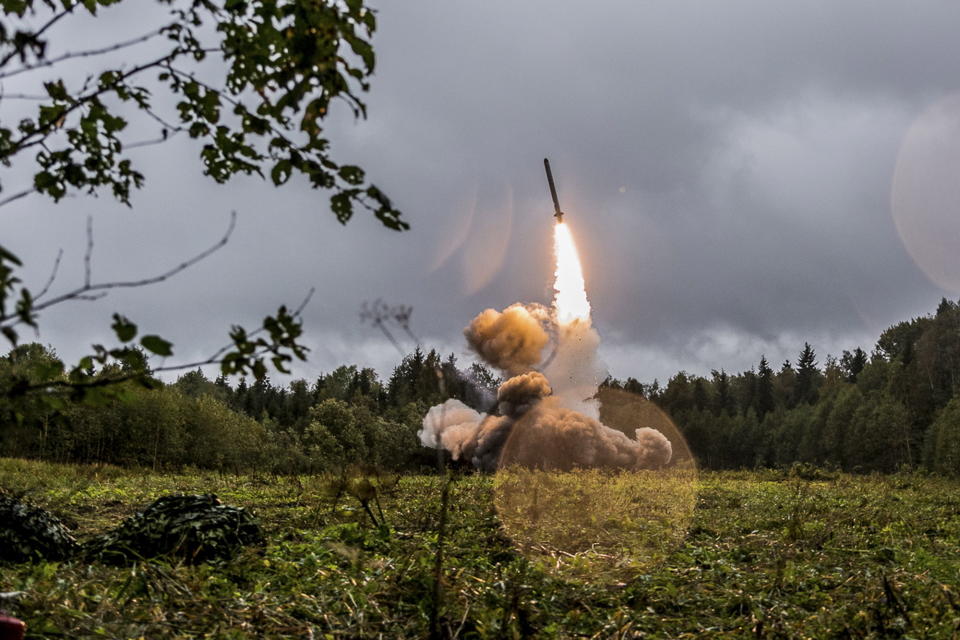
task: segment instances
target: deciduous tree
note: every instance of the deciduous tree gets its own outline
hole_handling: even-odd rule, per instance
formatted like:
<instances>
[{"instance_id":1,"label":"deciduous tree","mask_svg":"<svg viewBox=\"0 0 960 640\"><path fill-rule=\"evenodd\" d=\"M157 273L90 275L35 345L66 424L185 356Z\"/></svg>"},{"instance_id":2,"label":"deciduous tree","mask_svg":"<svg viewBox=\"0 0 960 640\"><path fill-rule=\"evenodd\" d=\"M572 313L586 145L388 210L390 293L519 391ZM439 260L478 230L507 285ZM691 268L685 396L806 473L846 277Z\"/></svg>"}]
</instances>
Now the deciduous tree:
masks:
<instances>
[{"instance_id":1,"label":"deciduous tree","mask_svg":"<svg viewBox=\"0 0 960 640\"><path fill-rule=\"evenodd\" d=\"M105 194L131 206L133 193L148 180L130 152L132 148L162 144L178 135L196 139L199 171L221 184L238 175L257 175L277 186L288 184L295 175L330 193L330 211L346 224L357 208L366 209L391 230L408 228L399 211L358 165L340 163L332 156L324 122L336 103L343 105L357 117L366 116L365 92L376 63L371 38L377 27L375 14L359 0L334 1L156 0L169 17L143 34L138 23L101 46L72 50L63 42L72 24L97 15L120 0L1 0L0 5L0 79L8 93L0 97L0 163L10 169L0 184L0 208L28 198L48 198L58 203L68 196ZM118 342L113 348L94 344L91 354L69 368L57 359L41 376L18 380L0 390L7 397L39 392L52 399L51 391L69 391L76 397L93 394L129 377L147 383L136 346L161 357L173 354L172 342L153 334L143 335L135 322L117 313L112 326ZM178 274L225 243L233 225L221 241L202 254L150 279L95 281L89 276L93 232L89 233L82 286L54 294L59 258L49 282L40 291L25 287L19 275L26 259L15 246L0 246L0 331L15 346L24 327L37 328L42 312L57 304L97 298L116 288L148 285ZM299 310L284 306L254 329L233 326L225 346L200 363L167 364L166 369L218 362L224 374L248 373L262 379L270 367L285 372L293 358L305 359ZM111 361L135 367L112 379L92 372ZM63 64L83 58L87 74L62 73ZM28 174L27 183L17 185L9 180ZM9 92L14 84L25 93Z\"/></svg>"}]
</instances>

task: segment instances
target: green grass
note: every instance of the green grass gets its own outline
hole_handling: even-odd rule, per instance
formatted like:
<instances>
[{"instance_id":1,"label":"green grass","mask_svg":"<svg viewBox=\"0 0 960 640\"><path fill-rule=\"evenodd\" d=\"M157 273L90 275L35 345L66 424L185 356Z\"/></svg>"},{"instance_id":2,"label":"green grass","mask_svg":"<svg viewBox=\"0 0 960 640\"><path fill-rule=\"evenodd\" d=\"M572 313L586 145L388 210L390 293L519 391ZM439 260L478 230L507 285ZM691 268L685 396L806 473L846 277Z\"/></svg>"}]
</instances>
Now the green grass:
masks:
<instances>
[{"instance_id":1,"label":"green grass","mask_svg":"<svg viewBox=\"0 0 960 640\"><path fill-rule=\"evenodd\" d=\"M505 505L501 489L517 479L461 476L452 483L445 550L440 626L445 635L469 638L527 637L855 637L957 638L960 633L960 481L920 475L848 476L810 481L775 472L704 473L680 491L695 507L688 513L663 498L675 494L661 490L643 509L630 511L640 485L618 476L587 475L579 481L550 479L563 485L576 542L554 537L552 544L531 545L538 531L523 518L522 502L506 519L531 556L524 556L507 536L494 504ZM112 468L64 466L0 458L0 486L26 492L29 499L58 513L82 538L105 530L155 497L171 492L216 492L225 503L250 507L262 520L270 541L264 550L249 549L229 563L194 567L154 563L122 568L72 563L0 566L0 591L26 591L9 609L28 623L33 638L133 637L302 638L424 637L429 627L442 477L410 476L384 482L377 496L386 526L376 527L356 498L330 495L330 478L233 477L208 473L162 474ZM644 514L651 514L663 556L611 574L609 554L580 549L583 533L642 530ZM544 559L560 554L576 571L556 573ZM593 513L582 501L600 492L608 492ZM569 519L553 514L546 521L563 524ZM610 537L612 550L626 538Z\"/></svg>"}]
</instances>

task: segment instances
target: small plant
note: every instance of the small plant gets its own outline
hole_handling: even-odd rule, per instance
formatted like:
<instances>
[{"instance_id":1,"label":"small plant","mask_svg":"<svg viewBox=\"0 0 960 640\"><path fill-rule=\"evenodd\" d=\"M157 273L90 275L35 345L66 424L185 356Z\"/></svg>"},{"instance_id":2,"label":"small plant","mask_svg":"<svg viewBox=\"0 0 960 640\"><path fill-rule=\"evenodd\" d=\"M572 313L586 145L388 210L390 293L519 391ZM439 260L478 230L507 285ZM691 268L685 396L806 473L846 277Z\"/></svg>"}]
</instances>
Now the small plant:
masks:
<instances>
[{"instance_id":1,"label":"small plant","mask_svg":"<svg viewBox=\"0 0 960 640\"><path fill-rule=\"evenodd\" d=\"M825 481L837 479L837 471L828 470L813 464L805 462L794 462L790 467L787 473L788 478L795 478L810 481Z\"/></svg>"},{"instance_id":2,"label":"small plant","mask_svg":"<svg viewBox=\"0 0 960 640\"><path fill-rule=\"evenodd\" d=\"M345 496L350 496L358 502L374 527L389 531L389 526L380 501L380 495L395 491L401 476L394 474L381 474L372 469L366 473L354 469L345 471L339 475L330 477L326 482L325 491L333 500L331 510L335 511L340 500ZM376 508L375 514L372 507Z\"/></svg>"}]
</instances>

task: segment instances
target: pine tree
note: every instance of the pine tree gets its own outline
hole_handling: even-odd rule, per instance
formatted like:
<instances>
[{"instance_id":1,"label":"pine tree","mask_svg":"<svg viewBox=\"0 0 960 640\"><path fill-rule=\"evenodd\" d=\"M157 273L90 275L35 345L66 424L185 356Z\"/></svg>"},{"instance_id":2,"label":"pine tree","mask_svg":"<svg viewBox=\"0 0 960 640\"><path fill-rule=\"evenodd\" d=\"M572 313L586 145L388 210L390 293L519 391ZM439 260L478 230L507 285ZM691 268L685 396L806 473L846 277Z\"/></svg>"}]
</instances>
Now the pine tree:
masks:
<instances>
[{"instance_id":1,"label":"pine tree","mask_svg":"<svg viewBox=\"0 0 960 640\"><path fill-rule=\"evenodd\" d=\"M733 377L731 382L734 392L735 403L740 413L744 413L755 405L755 399L757 391L757 374L751 369Z\"/></svg>"},{"instance_id":2,"label":"pine tree","mask_svg":"<svg viewBox=\"0 0 960 640\"><path fill-rule=\"evenodd\" d=\"M845 378L848 382L855 383L859 375L867 364L867 355L859 346L852 351L844 350L840 360L840 366L844 373Z\"/></svg>"},{"instance_id":3,"label":"pine tree","mask_svg":"<svg viewBox=\"0 0 960 640\"><path fill-rule=\"evenodd\" d=\"M736 412L736 403L731 392L729 375L722 369L720 371L714 370L711 372L714 392L714 405L713 409L714 415L729 415Z\"/></svg>"},{"instance_id":4,"label":"pine tree","mask_svg":"<svg viewBox=\"0 0 960 640\"><path fill-rule=\"evenodd\" d=\"M690 410L693 406L692 389L687 374L682 371L674 375L668 382L666 387L661 396L660 403L667 412L673 415L678 415Z\"/></svg>"},{"instance_id":5,"label":"pine tree","mask_svg":"<svg viewBox=\"0 0 960 640\"><path fill-rule=\"evenodd\" d=\"M709 394L706 380L698 375L694 380L693 385L693 392L692 390L694 408L699 411L703 411L709 407Z\"/></svg>"},{"instance_id":6,"label":"pine tree","mask_svg":"<svg viewBox=\"0 0 960 640\"><path fill-rule=\"evenodd\" d=\"M758 418L762 421L765 415L774 409L775 405L773 377L773 372L763 354L758 367L757 378L757 386L754 405Z\"/></svg>"},{"instance_id":7,"label":"pine tree","mask_svg":"<svg viewBox=\"0 0 960 640\"><path fill-rule=\"evenodd\" d=\"M625 391L646 397L646 391L645 386L636 379L632 377L628 377L623 387Z\"/></svg>"},{"instance_id":8,"label":"pine tree","mask_svg":"<svg viewBox=\"0 0 960 640\"><path fill-rule=\"evenodd\" d=\"M799 356L794 391L794 404L813 404L817 401L818 385L820 374L817 364L815 352L809 343L805 342L803 349Z\"/></svg>"},{"instance_id":9,"label":"pine tree","mask_svg":"<svg viewBox=\"0 0 960 640\"><path fill-rule=\"evenodd\" d=\"M850 431L853 418L862 401L862 394L856 386L849 385L838 393L833 403L823 431L821 444L824 463L835 465L845 469L850 469L854 463L847 460L846 454L847 440L854 438Z\"/></svg>"},{"instance_id":10,"label":"pine tree","mask_svg":"<svg viewBox=\"0 0 960 640\"><path fill-rule=\"evenodd\" d=\"M775 375L775 406L790 408L794 406L794 399L795 395L794 391L796 384L796 373L790 361L786 360L781 367L780 371Z\"/></svg>"}]
</instances>

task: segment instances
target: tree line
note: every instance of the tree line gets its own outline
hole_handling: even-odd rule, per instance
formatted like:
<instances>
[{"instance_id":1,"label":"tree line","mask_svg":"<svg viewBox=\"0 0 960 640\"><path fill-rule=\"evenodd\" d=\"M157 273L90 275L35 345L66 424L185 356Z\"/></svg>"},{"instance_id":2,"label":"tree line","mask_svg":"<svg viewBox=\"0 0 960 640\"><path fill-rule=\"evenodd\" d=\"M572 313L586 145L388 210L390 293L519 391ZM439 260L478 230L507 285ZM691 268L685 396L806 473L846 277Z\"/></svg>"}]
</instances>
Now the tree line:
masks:
<instances>
[{"instance_id":1,"label":"tree line","mask_svg":"<svg viewBox=\"0 0 960 640\"><path fill-rule=\"evenodd\" d=\"M609 378L604 385L641 394L668 412L685 436L692 451L702 466L719 469L787 466L797 461L857 472L890 472L906 467L960 474L960 304L943 298L934 314L899 322L882 333L870 355L860 348L843 352L839 358L827 356L820 366L815 349L806 342L794 363L785 361L775 370L763 356L755 368L736 374L714 369L709 377L678 372L662 387L658 381L646 385L631 377L624 381Z\"/></svg>"},{"instance_id":2,"label":"tree line","mask_svg":"<svg viewBox=\"0 0 960 640\"><path fill-rule=\"evenodd\" d=\"M191 466L236 471L256 469L279 473L328 471L359 463L395 470L421 470L436 464L435 452L422 448L416 436L426 409L452 396L481 411L491 410L500 380L479 363L461 369L455 357L418 349L402 359L385 381L373 369L344 365L309 382L301 379L279 387L266 378L231 385L221 376L211 381L199 370L188 372L172 383L129 381L97 403L48 400L29 393L18 398L17 389L35 376L46 376L56 353L36 343L18 346L0 359L0 447L4 454L67 462L97 462L163 468ZM943 299L935 313L896 324L883 332L870 354L859 348L819 361L814 347L806 342L794 363L787 360L774 369L764 356L753 369L736 374L714 369L709 377L679 372L664 385L609 378L602 386L633 392L656 403L673 418L702 467L718 469L790 466L797 461L857 472L890 472L906 467L960 474L960 304ZM118 376L110 364L98 373L106 378Z\"/></svg>"},{"instance_id":3,"label":"tree line","mask_svg":"<svg viewBox=\"0 0 960 640\"><path fill-rule=\"evenodd\" d=\"M175 382L131 380L112 386L114 392L91 404L89 397L53 403L34 394L16 394L35 376L45 376L57 356L52 350L34 342L14 348L0 360L0 452L6 456L28 457L61 462L90 462L169 469L189 466L230 471L259 470L276 473L306 473L338 470L357 463L395 471L424 469L436 464L435 451L422 448L416 434L429 407L451 396L487 410L500 381L479 364L461 371L453 354L444 359L435 351L418 350L404 358L385 382L372 369L343 365L311 382L299 379L284 387L274 385L265 377L248 384L244 377L233 387L221 376L211 381L199 369L180 376ZM122 372L109 365L98 373L105 379L116 379Z\"/></svg>"}]
</instances>

